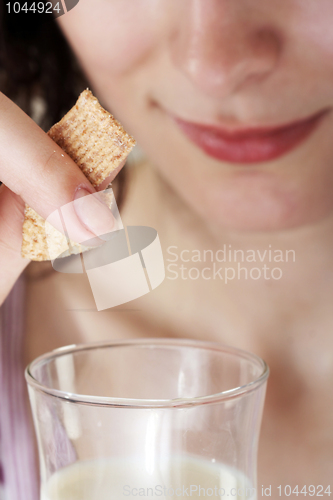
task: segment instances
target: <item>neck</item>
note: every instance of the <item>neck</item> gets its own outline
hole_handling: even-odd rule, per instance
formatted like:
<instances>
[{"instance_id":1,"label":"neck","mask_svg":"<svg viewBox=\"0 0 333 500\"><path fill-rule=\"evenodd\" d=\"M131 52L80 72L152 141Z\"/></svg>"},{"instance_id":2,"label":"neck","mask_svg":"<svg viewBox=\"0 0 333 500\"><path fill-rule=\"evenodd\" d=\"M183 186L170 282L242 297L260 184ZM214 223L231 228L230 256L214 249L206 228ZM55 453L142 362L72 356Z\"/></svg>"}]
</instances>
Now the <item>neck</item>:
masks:
<instances>
[{"instance_id":1,"label":"neck","mask_svg":"<svg viewBox=\"0 0 333 500\"><path fill-rule=\"evenodd\" d=\"M211 333L212 338L218 338L222 330L233 332L233 341L236 332L245 337L254 332L266 332L273 329L290 331L303 324L305 310L307 319L326 304L333 288L332 250L333 244L333 218L327 219L315 225L284 231L266 233L234 232L211 228L187 207L153 170L147 164L135 175L128 198L131 202L127 205L123 218L126 224L150 225L158 230L164 253L166 269L166 280L152 300L160 301L159 313L163 318L167 301L175 314L165 318L172 328L181 328L192 336L197 334L202 337L203 328Z\"/></svg>"}]
</instances>

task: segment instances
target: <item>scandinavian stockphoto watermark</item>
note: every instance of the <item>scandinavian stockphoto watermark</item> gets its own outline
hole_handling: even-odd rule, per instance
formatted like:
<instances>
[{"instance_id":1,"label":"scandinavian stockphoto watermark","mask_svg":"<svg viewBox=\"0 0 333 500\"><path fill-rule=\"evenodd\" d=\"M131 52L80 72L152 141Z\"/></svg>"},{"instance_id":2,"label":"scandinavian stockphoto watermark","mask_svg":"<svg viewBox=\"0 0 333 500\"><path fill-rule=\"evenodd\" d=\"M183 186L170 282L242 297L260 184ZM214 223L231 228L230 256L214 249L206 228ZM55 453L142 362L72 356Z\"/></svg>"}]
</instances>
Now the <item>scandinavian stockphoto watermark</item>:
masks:
<instances>
[{"instance_id":1,"label":"scandinavian stockphoto watermark","mask_svg":"<svg viewBox=\"0 0 333 500\"><path fill-rule=\"evenodd\" d=\"M270 245L263 249L236 249L229 243L214 251L209 249L199 250L181 249L174 244L166 248L166 270L161 246L158 234L154 228L142 226L125 227L122 223L112 188L109 189L89 195L64 205L52 213L45 222L45 232L49 256L56 271L64 273L85 273L88 278L95 302L98 311L108 309L131 301L149 293L160 285L166 277L170 280L218 280L226 284L234 280L280 280L283 275L283 264L296 262L295 250L282 250L274 248ZM115 221L113 229L108 233L104 234L102 225L100 231L94 233L106 243L88 252L81 251L94 245L93 240L86 240L88 232L77 233L77 209L90 214L90 218L96 220L95 208L96 204L110 210Z\"/></svg>"},{"instance_id":2,"label":"scandinavian stockphoto watermark","mask_svg":"<svg viewBox=\"0 0 333 500\"><path fill-rule=\"evenodd\" d=\"M313 497L330 497L332 493L331 489L331 485L280 485L273 487L270 485L263 485L257 490L256 488L237 484L223 487L219 486L204 487L198 484L175 486L166 486L159 484L149 487L124 485L122 493L124 497L130 498L134 497L149 498L161 497L162 498L182 498L191 497L196 498L200 497L205 498L223 498L227 497L241 500L246 499L253 500L258 498L271 497L296 497L300 496L304 497L308 496Z\"/></svg>"},{"instance_id":3,"label":"scandinavian stockphoto watermark","mask_svg":"<svg viewBox=\"0 0 333 500\"><path fill-rule=\"evenodd\" d=\"M169 498L184 498L189 497L218 498L227 497L255 499L256 497L256 489L251 487L242 487L238 486L228 487L213 486L209 487L204 487L198 484L174 486L168 486L157 484L151 487L133 487L130 485L123 485L123 496L128 497L144 497L152 498L156 497Z\"/></svg>"},{"instance_id":4,"label":"scandinavian stockphoto watermark","mask_svg":"<svg viewBox=\"0 0 333 500\"><path fill-rule=\"evenodd\" d=\"M209 249L200 250L192 249L181 249L176 246L169 246L167 249L167 279L172 280L182 279L183 280L219 280L227 284L231 281L236 280L280 280L283 275L282 265L288 263L292 263L296 262L296 254L294 249L283 250L274 248L270 244L267 248L261 249L236 249L230 244L224 244L223 247L214 251Z\"/></svg>"}]
</instances>

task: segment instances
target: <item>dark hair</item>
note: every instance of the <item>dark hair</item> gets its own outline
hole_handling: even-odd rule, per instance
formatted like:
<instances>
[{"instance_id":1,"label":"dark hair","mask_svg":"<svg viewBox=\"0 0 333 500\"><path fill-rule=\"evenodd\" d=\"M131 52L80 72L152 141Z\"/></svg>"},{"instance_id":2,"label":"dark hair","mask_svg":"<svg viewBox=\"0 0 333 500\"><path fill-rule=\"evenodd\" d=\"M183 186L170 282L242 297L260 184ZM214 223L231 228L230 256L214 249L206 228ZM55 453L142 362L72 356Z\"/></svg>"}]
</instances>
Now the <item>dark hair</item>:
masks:
<instances>
[{"instance_id":1,"label":"dark hair","mask_svg":"<svg viewBox=\"0 0 333 500\"><path fill-rule=\"evenodd\" d=\"M33 116L33 104L36 98L40 98L44 105L42 115L38 121L40 126L46 131L64 115L75 103L80 92L89 85L75 57L57 24L54 18L50 19L50 14L14 13L9 14L4 0L0 4L0 91L20 106L29 116ZM124 199L125 172L123 168L117 178L117 200L119 207Z\"/></svg>"}]
</instances>

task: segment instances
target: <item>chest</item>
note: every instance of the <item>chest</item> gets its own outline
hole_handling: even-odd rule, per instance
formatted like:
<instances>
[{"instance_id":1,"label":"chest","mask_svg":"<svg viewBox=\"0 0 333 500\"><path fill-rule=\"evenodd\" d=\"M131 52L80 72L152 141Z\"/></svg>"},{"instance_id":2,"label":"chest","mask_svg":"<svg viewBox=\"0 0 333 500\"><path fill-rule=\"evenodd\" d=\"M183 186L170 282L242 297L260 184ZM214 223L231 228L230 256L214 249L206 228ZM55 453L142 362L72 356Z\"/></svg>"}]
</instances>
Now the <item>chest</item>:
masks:
<instances>
[{"instance_id":1,"label":"chest","mask_svg":"<svg viewBox=\"0 0 333 500\"><path fill-rule=\"evenodd\" d=\"M272 497L278 498L278 486L292 485L301 487L305 485L328 485L332 478L333 462L333 397L331 387L333 379L333 348L328 337L321 333L329 330L331 326L316 323L316 328L307 323L303 338L297 329L293 328L286 334L287 325L271 325L271 329L258 335L241 329L216 329L207 320L205 329L199 319L194 326L195 308L190 316L186 309L181 313L170 314L171 320L158 313L159 305L150 303L148 298L128 304L123 307L97 314L88 285L83 276L74 282L70 277L62 276L59 283L59 275L47 279L33 282L29 285L26 351L26 362L51 349L68 344L125 338L146 337L185 337L224 342L255 352L266 360L270 367L271 373L269 380L261 434L258 469L259 486L272 487ZM164 311L169 307L168 303L163 304Z\"/></svg>"}]
</instances>

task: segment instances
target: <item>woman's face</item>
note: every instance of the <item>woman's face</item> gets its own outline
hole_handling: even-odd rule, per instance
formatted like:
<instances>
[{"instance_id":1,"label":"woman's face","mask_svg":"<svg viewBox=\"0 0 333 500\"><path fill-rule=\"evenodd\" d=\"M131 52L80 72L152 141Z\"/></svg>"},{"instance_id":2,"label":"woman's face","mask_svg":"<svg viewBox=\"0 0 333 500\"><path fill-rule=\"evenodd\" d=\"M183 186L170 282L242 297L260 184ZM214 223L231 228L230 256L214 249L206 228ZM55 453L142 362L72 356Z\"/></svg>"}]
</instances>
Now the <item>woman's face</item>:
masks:
<instances>
[{"instance_id":1,"label":"woman's face","mask_svg":"<svg viewBox=\"0 0 333 500\"><path fill-rule=\"evenodd\" d=\"M60 24L103 104L118 117L148 155L156 168L182 199L210 225L219 228L273 230L313 223L333 214L333 0L80 0L78 6L59 20Z\"/></svg>"}]
</instances>

